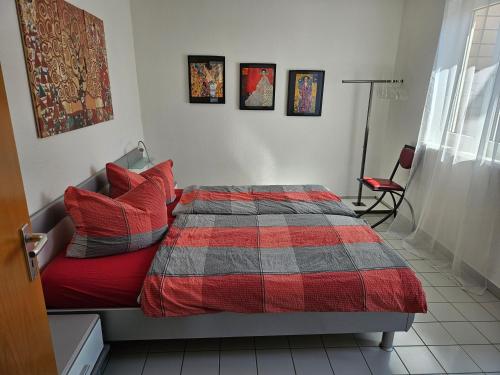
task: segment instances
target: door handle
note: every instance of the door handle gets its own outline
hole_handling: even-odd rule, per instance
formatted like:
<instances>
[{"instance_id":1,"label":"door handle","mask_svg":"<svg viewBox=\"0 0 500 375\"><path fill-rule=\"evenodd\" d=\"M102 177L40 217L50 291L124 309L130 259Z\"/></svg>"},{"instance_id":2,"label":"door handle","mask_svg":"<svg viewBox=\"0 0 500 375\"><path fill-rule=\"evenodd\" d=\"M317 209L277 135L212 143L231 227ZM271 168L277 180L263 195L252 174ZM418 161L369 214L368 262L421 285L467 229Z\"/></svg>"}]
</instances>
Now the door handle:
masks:
<instances>
[{"instance_id":1,"label":"door handle","mask_svg":"<svg viewBox=\"0 0 500 375\"><path fill-rule=\"evenodd\" d=\"M30 278L31 281L33 281L37 275L38 271L38 263L36 258L45 246L48 240L47 234L43 233L31 233L28 224L24 224L20 230L21 235L27 264Z\"/></svg>"},{"instance_id":2,"label":"door handle","mask_svg":"<svg viewBox=\"0 0 500 375\"><path fill-rule=\"evenodd\" d=\"M32 233L26 238L26 242L29 242L34 243L33 249L29 252L29 256L32 257L36 257L41 251L44 247L48 240L48 238L47 234L43 233Z\"/></svg>"}]
</instances>

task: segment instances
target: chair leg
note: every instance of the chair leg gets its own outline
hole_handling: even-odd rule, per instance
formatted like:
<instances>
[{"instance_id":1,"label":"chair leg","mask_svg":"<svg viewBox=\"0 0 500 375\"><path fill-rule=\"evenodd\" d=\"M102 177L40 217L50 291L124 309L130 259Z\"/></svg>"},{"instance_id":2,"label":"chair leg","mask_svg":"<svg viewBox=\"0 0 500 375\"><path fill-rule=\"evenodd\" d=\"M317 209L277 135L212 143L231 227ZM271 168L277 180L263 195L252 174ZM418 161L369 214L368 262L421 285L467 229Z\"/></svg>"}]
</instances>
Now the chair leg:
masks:
<instances>
[{"instance_id":1,"label":"chair leg","mask_svg":"<svg viewBox=\"0 0 500 375\"><path fill-rule=\"evenodd\" d=\"M391 196L393 203L393 208L394 206L393 213L394 217L396 217L397 213L397 205L395 197L393 193L394 192L389 192Z\"/></svg>"},{"instance_id":2,"label":"chair leg","mask_svg":"<svg viewBox=\"0 0 500 375\"><path fill-rule=\"evenodd\" d=\"M393 209L385 216L380 220L371 226L371 228L374 228L386 221L387 219L393 215L394 211L394 209Z\"/></svg>"},{"instance_id":3,"label":"chair leg","mask_svg":"<svg viewBox=\"0 0 500 375\"><path fill-rule=\"evenodd\" d=\"M403 193L403 199L407 204L410 210L412 222L412 232L416 229L416 225L415 220L414 210L412 206L408 200L404 197L404 191Z\"/></svg>"},{"instance_id":4,"label":"chair leg","mask_svg":"<svg viewBox=\"0 0 500 375\"><path fill-rule=\"evenodd\" d=\"M405 199L408 204L410 208L411 212L412 210L412 216L413 214L413 209L409 202L404 198L405 191L404 191L400 194L394 193L400 196L400 200L398 202L395 206L395 210L397 214L397 211Z\"/></svg>"},{"instance_id":5,"label":"chair leg","mask_svg":"<svg viewBox=\"0 0 500 375\"><path fill-rule=\"evenodd\" d=\"M396 217L398 208L399 208L403 201L404 197L404 190L403 193L399 194L395 192L390 192L392 199L393 197L394 206L392 210L384 217L370 227L374 228L386 221L391 215L395 215L393 216ZM393 195L394 194L395 194L401 197L400 198L397 204Z\"/></svg>"},{"instance_id":6,"label":"chair leg","mask_svg":"<svg viewBox=\"0 0 500 375\"><path fill-rule=\"evenodd\" d=\"M381 201L387 192L383 192L383 193L372 206L371 205L368 209L361 213L357 216L358 218L372 211Z\"/></svg>"}]
</instances>

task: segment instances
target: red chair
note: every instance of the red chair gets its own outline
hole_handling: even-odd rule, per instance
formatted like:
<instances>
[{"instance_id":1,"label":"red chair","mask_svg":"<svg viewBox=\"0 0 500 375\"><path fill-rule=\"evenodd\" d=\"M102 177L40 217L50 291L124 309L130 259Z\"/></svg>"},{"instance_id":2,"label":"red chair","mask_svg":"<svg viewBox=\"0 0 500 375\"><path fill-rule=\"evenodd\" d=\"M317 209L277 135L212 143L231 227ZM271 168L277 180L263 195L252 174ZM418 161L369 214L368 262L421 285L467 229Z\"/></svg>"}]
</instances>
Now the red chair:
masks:
<instances>
[{"instance_id":1,"label":"red chair","mask_svg":"<svg viewBox=\"0 0 500 375\"><path fill-rule=\"evenodd\" d=\"M389 179L380 178L364 177L358 180L371 190L375 192L382 192L382 194L372 206L358 216L359 217L372 211L382 200L387 193L389 193L392 199L394 205L390 212L383 218L371 226L374 228L387 220L392 215L396 217L398 208L399 208L403 201L406 188L393 181L393 179L400 165L404 169L411 169L415 151L415 146L405 145L401 152L398 160L389 178ZM412 213L413 209L408 201L406 200ZM396 203L396 196L400 198Z\"/></svg>"}]
</instances>

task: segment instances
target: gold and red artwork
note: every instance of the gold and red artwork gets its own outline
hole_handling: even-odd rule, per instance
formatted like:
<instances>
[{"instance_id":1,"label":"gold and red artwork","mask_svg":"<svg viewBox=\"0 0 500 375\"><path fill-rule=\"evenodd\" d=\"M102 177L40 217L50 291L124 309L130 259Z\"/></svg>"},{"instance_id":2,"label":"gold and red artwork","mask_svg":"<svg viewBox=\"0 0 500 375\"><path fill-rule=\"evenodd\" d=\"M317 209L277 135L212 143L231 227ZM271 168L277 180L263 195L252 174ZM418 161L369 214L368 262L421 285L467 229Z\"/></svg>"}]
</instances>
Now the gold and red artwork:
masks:
<instances>
[{"instance_id":1,"label":"gold and red artwork","mask_svg":"<svg viewBox=\"0 0 500 375\"><path fill-rule=\"evenodd\" d=\"M37 135L42 138L88 126L113 119L113 111L103 21L87 12L62 0L16 0L27 69L37 128Z\"/></svg>"}]
</instances>

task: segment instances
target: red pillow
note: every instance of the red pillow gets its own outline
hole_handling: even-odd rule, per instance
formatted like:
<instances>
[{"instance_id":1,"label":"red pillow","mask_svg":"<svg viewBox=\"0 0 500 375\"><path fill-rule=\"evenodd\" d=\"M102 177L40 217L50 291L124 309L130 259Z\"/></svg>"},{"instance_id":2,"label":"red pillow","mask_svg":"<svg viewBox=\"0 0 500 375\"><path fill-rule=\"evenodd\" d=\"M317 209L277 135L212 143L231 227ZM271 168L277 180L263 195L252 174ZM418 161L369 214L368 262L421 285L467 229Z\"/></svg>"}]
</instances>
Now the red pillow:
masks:
<instances>
[{"instance_id":1,"label":"red pillow","mask_svg":"<svg viewBox=\"0 0 500 375\"><path fill-rule=\"evenodd\" d=\"M173 164L172 159L158 164L147 170L138 174L113 163L108 163L106 166L107 177L110 185L110 196L115 198L125 193L151 177L155 176L161 178L165 186L166 204L170 203L174 201L176 197L175 194L174 179L172 170Z\"/></svg>"},{"instance_id":2,"label":"red pillow","mask_svg":"<svg viewBox=\"0 0 500 375\"><path fill-rule=\"evenodd\" d=\"M153 176L126 193L116 199L101 194L72 187L67 188L64 195L64 201L67 211L75 226L75 232L66 252L67 257L86 258L110 255L133 251L147 247L160 240L167 230L167 208L165 204L165 191L162 180Z\"/></svg>"}]
</instances>

